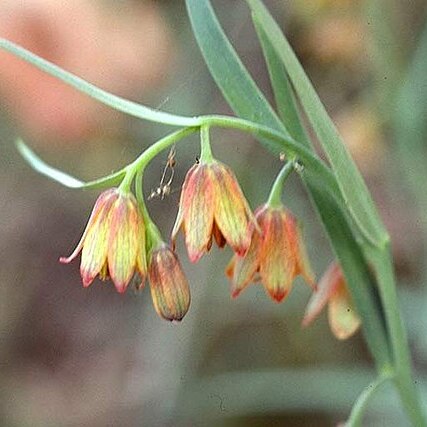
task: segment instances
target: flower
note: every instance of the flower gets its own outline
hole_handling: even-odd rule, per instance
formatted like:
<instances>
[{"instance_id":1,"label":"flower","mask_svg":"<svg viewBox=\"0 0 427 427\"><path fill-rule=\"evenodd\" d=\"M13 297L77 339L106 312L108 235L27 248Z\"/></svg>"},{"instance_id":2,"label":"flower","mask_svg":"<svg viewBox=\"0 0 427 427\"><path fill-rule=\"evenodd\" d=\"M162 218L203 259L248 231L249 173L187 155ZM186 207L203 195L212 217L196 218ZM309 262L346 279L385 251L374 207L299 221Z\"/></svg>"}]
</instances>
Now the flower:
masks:
<instances>
[{"instance_id":1,"label":"flower","mask_svg":"<svg viewBox=\"0 0 427 427\"><path fill-rule=\"evenodd\" d=\"M82 251L80 271L84 287L88 287L98 275L103 280L111 278L118 292L123 293L126 289L136 270L141 277L143 285L146 274L145 229L135 197L130 193L125 193L115 187L102 193L97 200L82 237L73 253L68 257L61 257L60 262L69 263Z\"/></svg>"},{"instance_id":2,"label":"flower","mask_svg":"<svg viewBox=\"0 0 427 427\"><path fill-rule=\"evenodd\" d=\"M180 321L184 317L188 310L190 303L190 292L188 282L183 272L177 256L167 245L163 243L151 253L148 271L148 275L153 303L157 312L162 318L172 321Z\"/></svg>"},{"instance_id":3,"label":"flower","mask_svg":"<svg viewBox=\"0 0 427 427\"><path fill-rule=\"evenodd\" d=\"M252 238L250 248L245 256L234 255L227 267L226 272L232 283L232 297L237 297L244 288L251 282L262 282L269 295L277 302L282 301L289 293L293 279L300 274L311 286L315 286L313 276L307 258L305 249L295 217L282 205L273 207L266 204L257 209L255 216L260 228L260 233L252 226Z\"/></svg>"},{"instance_id":4,"label":"flower","mask_svg":"<svg viewBox=\"0 0 427 427\"><path fill-rule=\"evenodd\" d=\"M334 261L328 268L322 277L318 285L318 290L312 296L307 306L303 320L303 326L308 326L319 314L328 302L328 319L331 330L337 338L343 340L348 338L356 332L360 325L361 321L353 305L340 265Z\"/></svg>"},{"instance_id":5,"label":"flower","mask_svg":"<svg viewBox=\"0 0 427 427\"><path fill-rule=\"evenodd\" d=\"M196 164L189 170L185 178L181 194L178 215L172 233L172 244L174 245L178 231L182 228L185 236L185 241L189 257L192 262L196 262L210 249L213 236L219 247L223 247L227 242L238 255L244 255L250 246L251 234L250 223L254 223L254 219L248 204L234 174L229 167L218 161L213 160L209 162Z\"/></svg>"}]
</instances>

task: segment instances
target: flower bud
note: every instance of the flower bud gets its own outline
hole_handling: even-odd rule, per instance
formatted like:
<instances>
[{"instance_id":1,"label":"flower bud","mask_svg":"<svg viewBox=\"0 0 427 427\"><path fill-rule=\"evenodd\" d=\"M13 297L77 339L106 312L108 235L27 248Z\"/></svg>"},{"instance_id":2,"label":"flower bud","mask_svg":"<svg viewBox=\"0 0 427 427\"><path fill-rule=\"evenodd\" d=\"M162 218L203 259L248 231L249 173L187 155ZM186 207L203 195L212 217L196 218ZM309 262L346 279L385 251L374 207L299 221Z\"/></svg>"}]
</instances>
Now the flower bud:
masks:
<instances>
[{"instance_id":1,"label":"flower bud","mask_svg":"<svg viewBox=\"0 0 427 427\"><path fill-rule=\"evenodd\" d=\"M180 321L188 311L190 303L190 291L189 286L178 259L176 255L166 244L162 244L160 247L152 251L148 271L148 275L153 303L157 312L162 318L172 321Z\"/></svg>"}]
</instances>

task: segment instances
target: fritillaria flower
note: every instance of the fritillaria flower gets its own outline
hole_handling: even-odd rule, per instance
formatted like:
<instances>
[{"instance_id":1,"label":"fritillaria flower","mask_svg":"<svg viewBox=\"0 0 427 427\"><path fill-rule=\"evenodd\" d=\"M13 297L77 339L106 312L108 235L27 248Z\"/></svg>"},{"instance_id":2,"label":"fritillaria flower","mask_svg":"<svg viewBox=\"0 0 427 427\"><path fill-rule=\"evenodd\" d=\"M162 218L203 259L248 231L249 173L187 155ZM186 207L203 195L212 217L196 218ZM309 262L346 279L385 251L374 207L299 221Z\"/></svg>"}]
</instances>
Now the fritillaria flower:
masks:
<instances>
[{"instance_id":1,"label":"fritillaria flower","mask_svg":"<svg viewBox=\"0 0 427 427\"><path fill-rule=\"evenodd\" d=\"M190 292L188 282L183 272L176 255L167 245L162 242L157 248L151 252L148 270L148 275L153 303L157 312L162 318L172 321L180 321L187 312L190 304Z\"/></svg>"},{"instance_id":2,"label":"fritillaria flower","mask_svg":"<svg viewBox=\"0 0 427 427\"><path fill-rule=\"evenodd\" d=\"M314 292L307 306L303 321L303 326L307 326L317 317L327 303L328 305L328 318L330 327L334 335L339 339L343 340L348 338L356 332L360 325L361 321L353 305L341 268L338 263L334 262L328 268L319 282L317 292Z\"/></svg>"},{"instance_id":3,"label":"fritillaria flower","mask_svg":"<svg viewBox=\"0 0 427 427\"><path fill-rule=\"evenodd\" d=\"M234 174L229 167L218 161L213 160L208 162L202 162L193 166L186 175L181 194L178 215L172 233L172 241L174 245L178 231L182 228L184 233L189 257L192 262L196 262L210 249L213 237L220 248L228 243L237 254L244 255L250 246L251 238L251 229L250 224L255 222L252 213Z\"/></svg>"},{"instance_id":4,"label":"fritillaria flower","mask_svg":"<svg viewBox=\"0 0 427 427\"><path fill-rule=\"evenodd\" d=\"M302 275L307 282L314 287L314 279L307 258L305 249L297 222L293 215L283 205L273 206L266 204L257 209L254 215L261 231L252 227L252 236L250 248L245 256L234 255L225 272L232 282L231 296L235 297L252 282L261 282L272 299L278 302L282 301L290 292L293 280L297 275Z\"/></svg>"},{"instance_id":5,"label":"fritillaria flower","mask_svg":"<svg viewBox=\"0 0 427 427\"><path fill-rule=\"evenodd\" d=\"M59 258L61 263L69 263L82 251L80 271L84 287L88 287L98 275L103 280L110 277L119 293L123 293L136 271L140 274L143 285L146 274L145 229L135 197L131 193L123 192L119 189L113 188L102 193L97 200L82 237L73 253L68 257Z\"/></svg>"}]
</instances>

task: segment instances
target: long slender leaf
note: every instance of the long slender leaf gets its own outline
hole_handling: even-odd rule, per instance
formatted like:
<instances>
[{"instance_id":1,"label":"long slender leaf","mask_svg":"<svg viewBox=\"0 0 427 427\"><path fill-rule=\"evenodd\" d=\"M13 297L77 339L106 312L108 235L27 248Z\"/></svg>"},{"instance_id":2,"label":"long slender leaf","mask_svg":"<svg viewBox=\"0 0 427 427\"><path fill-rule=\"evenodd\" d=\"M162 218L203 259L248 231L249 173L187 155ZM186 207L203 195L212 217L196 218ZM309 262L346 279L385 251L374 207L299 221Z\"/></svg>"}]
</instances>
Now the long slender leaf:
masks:
<instances>
[{"instance_id":1,"label":"long slender leaf","mask_svg":"<svg viewBox=\"0 0 427 427\"><path fill-rule=\"evenodd\" d=\"M116 185L121 182L125 174L125 170L123 169L107 176L88 182L81 181L47 164L41 159L19 138L16 142L17 148L20 153L33 169L43 175L69 188L78 189L96 189Z\"/></svg>"},{"instance_id":2,"label":"long slender leaf","mask_svg":"<svg viewBox=\"0 0 427 427\"><path fill-rule=\"evenodd\" d=\"M224 33L209 2L204 0L186 0L190 20L194 29L194 33L208 67L214 79L228 102L235 112L242 118L266 125L287 135L289 134L251 77Z\"/></svg>"},{"instance_id":3,"label":"long slender leaf","mask_svg":"<svg viewBox=\"0 0 427 427\"><path fill-rule=\"evenodd\" d=\"M7 51L33 65L45 72L55 77L69 85L99 101L117 110L142 119L175 126L198 126L198 118L187 117L175 115L152 109L112 94L99 88L79 77L32 53L8 40L0 38L0 49Z\"/></svg>"},{"instance_id":4,"label":"long slender leaf","mask_svg":"<svg viewBox=\"0 0 427 427\"><path fill-rule=\"evenodd\" d=\"M380 219L372 199L362 178L325 109L291 47L277 24L261 1L257 0L247 0L250 7L258 22L262 27L267 37L281 59L300 99L309 120L318 137L336 175L339 186L350 211L365 237L375 245L382 246L388 241L388 235Z\"/></svg>"},{"instance_id":5,"label":"long slender leaf","mask_svg":"<svg viewBox=\"0 0 427 427\"><path fill-rule=\"evenodd\" d=\"M292 137L310 147L310 142L302 124L297 107L295 98L284 66L266 35L261 25L254 18L254 23L261 45L267 65L271 83L276 103L276 107L280 118L290 133Z\"/></svg>"}]
</instances>

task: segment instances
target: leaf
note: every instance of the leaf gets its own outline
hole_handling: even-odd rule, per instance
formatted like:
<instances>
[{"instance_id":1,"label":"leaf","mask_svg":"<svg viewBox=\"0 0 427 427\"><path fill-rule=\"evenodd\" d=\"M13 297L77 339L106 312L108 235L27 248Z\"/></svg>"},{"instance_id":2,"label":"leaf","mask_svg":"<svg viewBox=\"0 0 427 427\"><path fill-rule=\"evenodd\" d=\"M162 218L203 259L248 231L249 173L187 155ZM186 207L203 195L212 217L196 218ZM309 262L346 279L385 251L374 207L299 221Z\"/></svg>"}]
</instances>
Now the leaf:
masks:
<instances>
[{"instance_id":1,"label":"leaf","mask_svg":"<svg viewBox=\"0 0 427 427\"><path fill-rule=\"evenodd\" d=\"M237 55L234 49L225 35L208 0L186 0L188 12L195 36L207 65L215 81L233 110L242 118L265 125L279 131L285 135L290 135L251 77Z\"/></svg>"},{"instance_id":2,"label":"leaf","mask_svg":"<svg viewBox=\"0 0 427 427\"><path fill-rule=\"evenodd\" d=\"M77 179L72 176L52 167L39 158L20 138L16 142L16 147L22 156L34 170L47 177L69 188L80 189L93 189L109 187L119 184L125 176L126 171L123 169L107 176L88 182L84 182Z\"/></svg>"},{"instance_id":3,"label":"leaf","mask_svg":"<svg viewBox=\"0 0 427 427\"><path fill-rule=\"evenodd\" d=\"M372 243L381 247L387 242L388 236L365 184L362 177L356 167L340 137L335 127L291 47L278 26L262 2L258 0L247 0L259 26L261 26L272 46L283 63L310 122L327 156L336 175L338 183L344 199L355 221L367 239Z\"/></svg>"},{"instance_id":4,"label":"leaf","mask_svg":"<svg viewBox=\"0 0 427 427\"><path fill-rule=\"evenodd\" d=\"M294 94L283 64L266 36L264 31L254 17L254 23L261 45L267 65L278 112L280 118L292 136L296 140L308 146L311 145L301 121Z\"/></svg>"},{"instance_id":5,"label":"leaf","mask_svg":"<svg viewBox=\"0 0 427 427\"><path fill-rule=\"evenodd\" d=\"M179 116L155 110L112 94L99 88L94 85L46 60L45 60L10 41L0 38L0 48L7 51L71 86L97 100L117 110L136 117L150 121L177 126L198 126L199 121L197 117L191 117Z\"/></svg>"}]
</instances>

